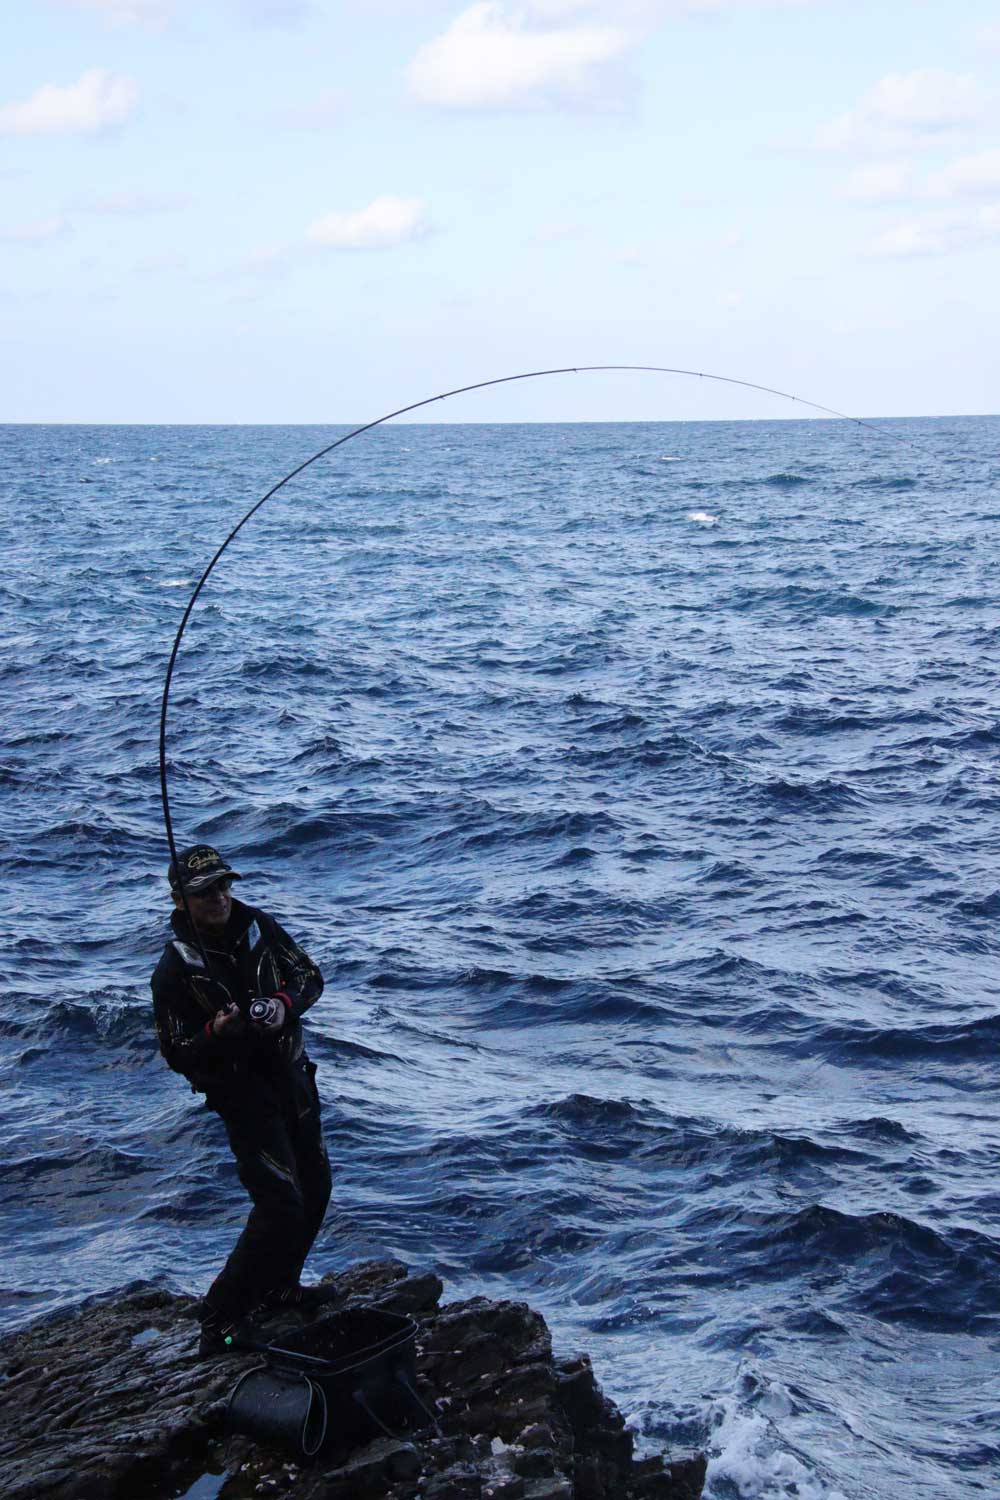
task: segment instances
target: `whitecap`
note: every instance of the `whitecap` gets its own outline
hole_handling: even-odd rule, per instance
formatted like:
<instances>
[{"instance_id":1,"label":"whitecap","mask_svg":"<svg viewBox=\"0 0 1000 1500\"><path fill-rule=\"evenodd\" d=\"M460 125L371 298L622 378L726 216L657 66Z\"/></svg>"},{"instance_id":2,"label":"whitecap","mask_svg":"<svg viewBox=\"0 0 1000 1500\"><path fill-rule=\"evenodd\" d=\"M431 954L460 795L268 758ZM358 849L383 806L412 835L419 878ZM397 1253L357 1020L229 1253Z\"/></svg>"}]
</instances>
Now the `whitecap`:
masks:
<instances>
[{"instance_id":1,"label":"whitecap","mask_svg":"<svg viewBox=\"0 0 1000 1500\"><path fill-rule=\"evenodd\" d=\"M700 510L687 513L686 519L692 522L708 526L717 525L719 517Z\"/></svg>"},{"instance_id":2,"label":"whitecap","mask_svg":"<svg viewBox=\"0 0 1000 1500\"><path fill-rule=\"evenodd\" d=\"M712 1414L713 1427L706 1483L706 1496L734 1494L746 1500L811 1500L848 1500L843 1491L829 1484L784 1445L774 1425L761 1413L750 1410L739 1401L724 1399L715 1404Z\"/></svg>"}]
</instances>

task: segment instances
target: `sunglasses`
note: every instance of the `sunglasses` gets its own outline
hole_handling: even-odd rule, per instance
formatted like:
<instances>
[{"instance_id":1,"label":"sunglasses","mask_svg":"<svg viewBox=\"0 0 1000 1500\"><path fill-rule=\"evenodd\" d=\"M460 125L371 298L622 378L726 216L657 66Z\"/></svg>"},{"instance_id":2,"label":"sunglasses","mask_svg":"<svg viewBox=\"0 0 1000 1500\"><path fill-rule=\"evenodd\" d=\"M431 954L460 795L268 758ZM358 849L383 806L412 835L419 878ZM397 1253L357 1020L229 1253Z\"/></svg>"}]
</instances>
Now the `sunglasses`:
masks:
<instances>
[{"instance_id":1,"label":"sunglasses","mask_svg":"<svg viewBox=\"0 0 1000 1500\"><path fill-rule=\"evenodd\" d=\"M223 879L214 883L203 891L197 892L188 892L188 900L202 900L210 898L215 893L225 894L230 891L232 883L230 879Z\"/></svg>"}]
</instances>

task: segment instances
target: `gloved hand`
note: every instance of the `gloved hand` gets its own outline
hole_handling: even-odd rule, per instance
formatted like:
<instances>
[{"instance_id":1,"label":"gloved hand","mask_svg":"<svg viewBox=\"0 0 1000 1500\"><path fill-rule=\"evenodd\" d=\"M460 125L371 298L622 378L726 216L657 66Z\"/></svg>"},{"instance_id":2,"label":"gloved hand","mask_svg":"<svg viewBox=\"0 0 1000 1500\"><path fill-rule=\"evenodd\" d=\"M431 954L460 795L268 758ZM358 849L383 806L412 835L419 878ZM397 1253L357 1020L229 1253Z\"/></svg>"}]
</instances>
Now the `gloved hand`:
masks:
<instances>
[{"instance_id":1,"label":"gloved hand","mask_svg":"<svg viewBox=\"0 0 1000 1500\"><path fill-rule=\"evenodd\" d=\"M241 1035L245 1029L245 1019L234 1002L217 1012L210 1025L214 1035L230 1038Z\"/></svg>"},{"instance_id":2,"label":"gloved hand","mask_svg":"<svg viewBox=\"0 0 1000 1500\"><path fill-rule=\"evenodd\" d=\"M281 1031L285 1021L286 1009L284 1001L276 996L257 998L250 1006L250 1020L256 1029L268 1035Z\"/></svg>"}]
</instances>

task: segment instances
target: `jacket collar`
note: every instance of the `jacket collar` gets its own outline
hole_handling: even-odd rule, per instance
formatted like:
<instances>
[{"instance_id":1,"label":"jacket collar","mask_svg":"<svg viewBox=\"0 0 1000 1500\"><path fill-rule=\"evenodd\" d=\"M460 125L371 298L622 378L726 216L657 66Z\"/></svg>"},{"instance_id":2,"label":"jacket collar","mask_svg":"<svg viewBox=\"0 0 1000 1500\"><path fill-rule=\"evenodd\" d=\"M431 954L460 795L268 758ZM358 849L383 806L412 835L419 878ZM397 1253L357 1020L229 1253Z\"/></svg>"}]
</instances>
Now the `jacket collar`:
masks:
<instances>
[{"instance_id":1,"label":"jacket collar","mask_svg":"<svg viewBox=\"0 0 1000 1500\"><path fill-rule=\"evenodd\" d=\"M197 948L203 945L207 952L232 953L256 921L258 913L233 896L230 917L223 934L209 941L202 934L196 933L183 908L175 908L170 915L170 924L175 935L184 942Z\"/></svg>"}]
</instances>

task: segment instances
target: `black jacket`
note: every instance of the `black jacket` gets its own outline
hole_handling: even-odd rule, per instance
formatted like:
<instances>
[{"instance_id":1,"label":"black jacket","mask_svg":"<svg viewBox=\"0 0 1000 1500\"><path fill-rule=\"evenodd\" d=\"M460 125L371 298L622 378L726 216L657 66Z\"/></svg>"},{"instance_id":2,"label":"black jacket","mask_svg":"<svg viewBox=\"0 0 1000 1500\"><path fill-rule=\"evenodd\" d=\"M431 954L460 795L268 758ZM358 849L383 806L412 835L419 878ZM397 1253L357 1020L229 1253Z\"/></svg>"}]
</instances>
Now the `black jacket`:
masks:
<instances>
[{"instance_id":1,"label":"black jacket","mask_svg":"<svg viewBox=\"0 0 1000 1500\"><path fill-rule=\"evenodd\" d=\"M171 1068L188 1078L194 1090L207 1093L209 1103L219 1108L243 1094L247 1085L263 1076L276 1079L304 1054L300 1017L321 995L324 981L317 967L274 918L233 898L230 918L222 937L203 941L209 964L207 972L184 911L175 911L170 919L175 936L168 941L151 981L156 1028L161 1052ZM248 1024L239 1036L213 1034L210 1025L217 1012L234 1001L245 1014L252 999L280 993L287 1000L285 1024L276 1036L266 1036Z\"/></svg>"}]
</instances>

